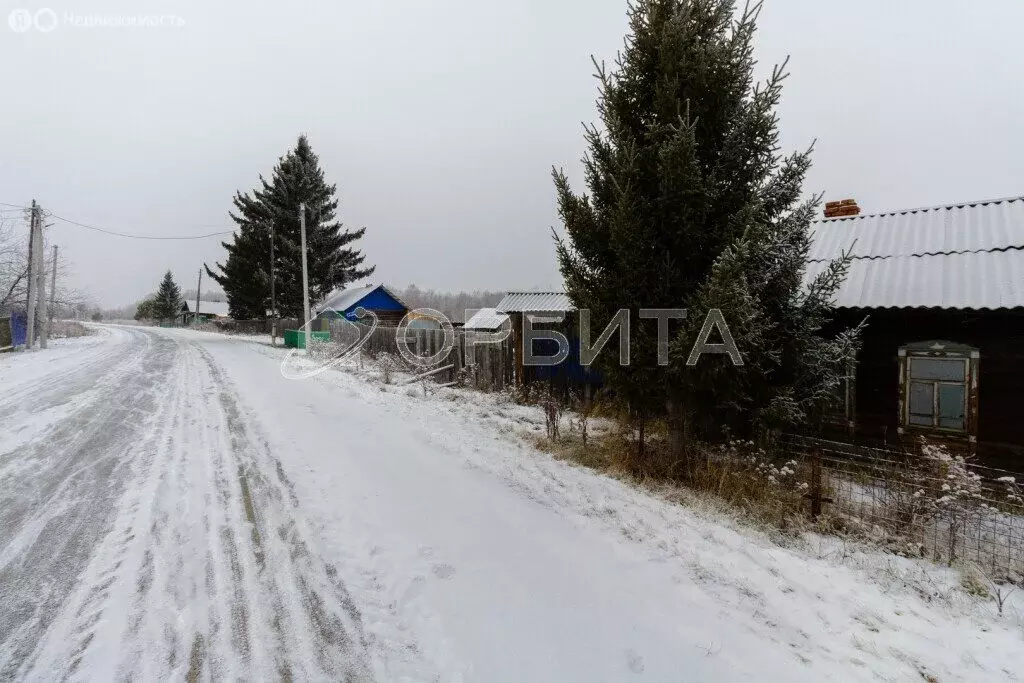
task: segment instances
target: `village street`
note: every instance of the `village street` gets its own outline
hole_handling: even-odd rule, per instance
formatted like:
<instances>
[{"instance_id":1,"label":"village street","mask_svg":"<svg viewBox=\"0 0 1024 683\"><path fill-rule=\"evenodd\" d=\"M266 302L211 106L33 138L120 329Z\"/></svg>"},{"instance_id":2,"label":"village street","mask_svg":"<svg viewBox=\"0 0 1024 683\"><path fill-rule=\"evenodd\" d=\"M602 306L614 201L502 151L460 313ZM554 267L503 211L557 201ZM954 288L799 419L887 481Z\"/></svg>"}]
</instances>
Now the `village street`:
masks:
<instances>
[{"instance_id":1,"label":"village street","mask_svg":"<svg viewBox=\"0 0 1024 683\"><path fill-rule=\"evenodd\" d=\"M334 370L302 382L281 376L282 351L250 340L178 329L97 326L95 335L0 361L0 680L293 680L468 681L899 680L923 672L994 681L1024 669L1021 630L1008 622L967 623L905 588L877 584L851 568L773 545L602 476L561 463L505 437L489 411L376 384ZM909 576L920 570L894 565Z\"/></svg>"}]
</instances>

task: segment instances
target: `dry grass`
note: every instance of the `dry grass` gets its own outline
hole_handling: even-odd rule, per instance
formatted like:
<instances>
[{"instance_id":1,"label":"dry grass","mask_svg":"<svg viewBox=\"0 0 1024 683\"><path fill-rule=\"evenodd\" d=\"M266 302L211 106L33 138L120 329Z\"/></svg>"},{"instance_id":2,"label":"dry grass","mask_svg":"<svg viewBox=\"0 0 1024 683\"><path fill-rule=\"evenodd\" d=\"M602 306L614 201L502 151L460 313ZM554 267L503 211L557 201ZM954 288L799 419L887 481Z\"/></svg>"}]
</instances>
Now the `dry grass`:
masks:
<instances>
[{"instance_id":1,"label":"dry grass","mask_svg":"<svg viewBox=\"0 0 1024 683\"><path fill-rule=\"evenodd\" d=\"M623 479L678 501L730 511L732 515L762 528L793 532L811 527L801 478L805 473L798 471L794 463L793 474L776 477L775 483L769 481L771 466L756 460L745 461L735 457L724 457L720 450L704 445L694 448L682 459L670 455L664 423L650 422L645 426L646 438L641 454L636 432L627 428L600 435L589 433L585 445L580 427L569 418L570 427L556 441L537 434L533 444L557 459L569 461ZM822 517L819 521L837 530L841 527L836 521Z\"/></svg>"},{"instance_id":2,"label":"dry grass","mask_svg":"<svg viewBox=\"0 0 1024 683\"><path fill-rule=\"evenodd\" d=\"M645 425L646 437L641 451L636 426L622 420L605 421L618 427L589 437L584 443L580 421L568 413L568 429L563 429L557 439L535 436L535 445L558 459L570 461L631 482L657 494L678 501L690 507L713 508L745 524L792 539L795 534L812 531L874 546L905 557L925 557L951 565L976 562L990 579L1024 585L1020 525L1024 515L1020 483L1003 482L1004 491L987 486L984 490L973 475L955 476L953 464L937 472L928 461L914 460L907 464L880 459L856 461L801 453L783 443L767 451L750 442L734 442L724 446L694 445L681 457L671 454L664 424L651 421ZM816 487L822 499L821 514L812 520L811 503Z\"/></svg>"},{"instance_id":3,"label":"dry grass","mask_svg":"<svg viewBox=\"0 0 1024 683\"><path fill-rule=\"evenodd\" d=\"M81 323L77 321L63 320L54 320L51 325L49 331L49 338L54 339L81 337L93 334L91 330Z\"/></svg>"}]
</instances>

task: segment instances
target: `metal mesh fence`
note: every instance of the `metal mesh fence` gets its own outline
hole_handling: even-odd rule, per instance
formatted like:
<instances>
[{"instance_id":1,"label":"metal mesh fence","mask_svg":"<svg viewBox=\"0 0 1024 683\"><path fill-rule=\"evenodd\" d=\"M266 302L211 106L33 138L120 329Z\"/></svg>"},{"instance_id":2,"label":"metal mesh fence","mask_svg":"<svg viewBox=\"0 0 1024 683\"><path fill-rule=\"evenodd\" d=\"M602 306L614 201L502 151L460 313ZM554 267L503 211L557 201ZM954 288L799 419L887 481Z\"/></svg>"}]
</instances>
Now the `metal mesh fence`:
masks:
<instances>
[{"instance_id":1,"label":"metal mesh fence","mask_svg":"<svg viewBox=\"0 0 1024 683\"><path fill-rule=\"evenodd\" d=\"M973 562L994 577L1021 580L1024 575L1024 480L1016 473L977 465L932 445L914 451L868 448L817 439L789 437L783 441L780 457L797 462L798 477L804 478L812 515L823 514L899 553L918 555L951 564L956 561Z\"/></svg>"}]
</instances>

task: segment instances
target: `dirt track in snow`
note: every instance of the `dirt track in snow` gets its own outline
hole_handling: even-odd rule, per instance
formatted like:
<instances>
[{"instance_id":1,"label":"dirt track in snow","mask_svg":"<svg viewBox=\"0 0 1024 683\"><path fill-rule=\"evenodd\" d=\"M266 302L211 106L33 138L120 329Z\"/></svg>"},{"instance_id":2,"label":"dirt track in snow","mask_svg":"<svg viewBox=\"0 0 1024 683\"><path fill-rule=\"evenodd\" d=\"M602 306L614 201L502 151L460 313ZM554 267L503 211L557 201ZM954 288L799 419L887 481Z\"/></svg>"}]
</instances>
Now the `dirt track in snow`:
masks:
<instances>
[{"instance_id":1,"label":"dirt track in snow","mask_svg":"<svg viewBox=\"0 0 1024 683\"><path fill-rule=\"evenodd\" d=\"M0 376L0 492L0 679L90 680L323 679L360 681L373 678L359 613L336 571L311 549L309 528L290 483L259 430L238 406L232 386L204 349L188 340L142 329L110 328L103 333L116 336L78 352L75 359L11 385Z\"/></svg>"}]
</instances>

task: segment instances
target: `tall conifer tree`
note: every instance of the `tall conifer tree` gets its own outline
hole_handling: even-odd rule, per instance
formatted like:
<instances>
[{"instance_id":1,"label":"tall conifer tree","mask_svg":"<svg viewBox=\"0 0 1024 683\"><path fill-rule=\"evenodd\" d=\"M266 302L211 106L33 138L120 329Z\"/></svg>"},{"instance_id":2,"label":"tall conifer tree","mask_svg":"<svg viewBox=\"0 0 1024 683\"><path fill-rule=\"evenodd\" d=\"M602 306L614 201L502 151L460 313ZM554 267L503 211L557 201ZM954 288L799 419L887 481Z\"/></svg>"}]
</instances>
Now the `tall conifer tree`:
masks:
<instances>
[{"instance_id":1,"label":"tall conifer tree","mask_svg":"<svg viewBox=\"0 0 1024 683\"><path fill-rule=\"evenodd\" d=\"M300 224L299 213L301 203L306 205L307 255L311 301L316 302L335 289L372 274L374 267L363 267L365 256L350 244L364 235L366 229L347 230L336 219L336 185L327 183L318 158L304 135L299 137L295 148L279 159L269 182L260 176L260 186L248 193L236 193L232 218L240 227L232 243L223 243L229 255L224 264L217 264L218 272L207 267L208 274L221 285L227 295L232 317L239 319L263 317L270 308L271 284L270 280L271 234L274 240L277 308L283 316L300 318L303 313Z\"/></svg>"},{"instance_id":2,"label":"tall conifer tree","mask_svg":"<svg viewBox=\"0 0 1024 683\"><path fill-rule=\"evenodd\" d=\"M736 14L732 0L637 0L629 5L630 32L613 71L598 65L600 126L586 127L585 179L590 194L575 195L563 171L554 171L555 182L566 239L558 241L558 255L568 294L578 307L591 309L595 325L603 326L620 307L632 310L632 365L620 368L609 353L603 359L610 386L640 415L668 414L677 451L692 437L711 438L729 434L757 434L813 423L845 373L856 347L856 334L826 340L816 333L831 313L830 300L845 275L847 260L836 262L807 289L803 284L809 245L809 229L819 198L801 199L801 186L810 164L809 151L780 156L775 109L786 73L777 67L765 83L754 84L752 43L759 5ZM734 368L726 356L704 357L694 368L684 364L709 307L722 309L746 365ZM657 366L657 323L637 319L640 308L688 308L688 320L674 323L671 367Z\"/></svg>"},{"instance_id":3,"label":"tall conifer tree","mask_svg":"<svg viewBox=\"0 0 1024 683\"><path fill-rule=\"evenodd\" d=\"M169 269L165 274L152 301L150 309L154 318L162 322L175 319L178 315L182 304L179 287L174 281L172 273Z\"/></svg>"}]
</instances>

